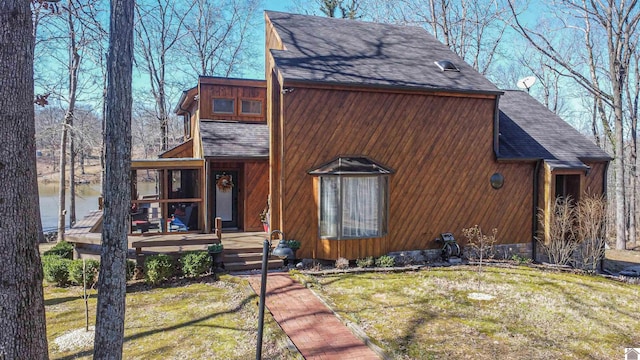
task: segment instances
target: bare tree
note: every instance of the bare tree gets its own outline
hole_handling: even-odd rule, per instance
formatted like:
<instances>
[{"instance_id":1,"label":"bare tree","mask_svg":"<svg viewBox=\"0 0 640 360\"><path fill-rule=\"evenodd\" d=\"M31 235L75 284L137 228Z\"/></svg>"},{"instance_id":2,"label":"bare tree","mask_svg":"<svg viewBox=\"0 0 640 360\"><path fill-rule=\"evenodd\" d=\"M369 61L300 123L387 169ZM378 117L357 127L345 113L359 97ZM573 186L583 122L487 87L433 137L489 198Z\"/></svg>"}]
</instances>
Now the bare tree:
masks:
<instances>
[{"instance_id":1,"label":"bare tree","mask_svg":"<svg viewBox=\"0 0 640 360\"><path fill-rule=\"evenodd\" d=\"M637 245L636 233L637 201L637 185L638 181L637 160L638 162L637 153L638 149L637 138L638 116L638 110L640 95L640 53L636 51L633 54L632 68L629 77L629 84L626 88L626 97L627 103L626 107L628 114L630 134L629 171L628 175L630 184L629 189L628 205L629 227L629 241L632 247Z\"/></svg>"},{"instance_id":2,"label":"bare tree","mask_svg":"<svg viewBox=\"0 0 640 360\"><path fill-rule=\"evenodd\" d=\"M2 0L0 4L0 120L0 138L2 142L0 153L0 213L2 220L0 227L0 261L2 268L0 275L0 351L1 359L48 359L42 279L43 275L38 247L39 237L42 229L38 204L34 111L34 79L33 75L34 47L32 16L29 2L21 0Z\"/></svg>"},{"instance_id":3,"label":"bare tree","mask_svg":"<svg viewBox=\"0 0 640 360\"><path fill-rule=\"evenodd\" d=\"M625 250L626 244L624 137L624 94L628 79L628 71L638 39L637 30L640 19L640 11L635 0L617 3L571 0L564 0L557 2L556 13L559 23L563 25L563 30L570 32L578 31L583 34L585 47L584 52L588 66L581 66L584 60L578 61L574 58L566 58L558 50L550 34L537 32L523 24L511 0L509 4L514 16L514 28L528 40L530 44L556 64L555 70L563 76L570 77L577 83L595 96L600 115L604 119L606 112L605 105L613 114L614 121L615 183L616 221L616 248Z\"/></svg>"},{"instance_id":4,"label":"bare tree","mask_svg":"<svg viewBox=\"0 0 640 360\"><path fill-rule=\"evenodd\" d=\"M109 48L107 63L108 84L107 88L106 105L105 144L105 175L103 187L104 201L104 217L102 235L101 257L98 286L98 297L94 355L94 359L122 359L124 332L126 285L126 264L128 244L127 237L128 230L127 219L131 202L131 195L129 191L130 179L132 93L133 37L134 7L134 0L111 0L111 7Z\"/></svg>"},{"instance_id":5,"label":"bare tree","mask_svg":"<svg viewBox=\"0 0 640 360\"><path fill-rule=\"evenodd\" d=\"M334 18L340 17L346 19L361 19L364 15L362 5L370 1L368 0L295 0L291 3L293 4L291 11L319 16L324 16Z\"/></svg>"},{"instance_id":6,"label":"bare tree","mask_svg":"<svg viewBox=\"0 0 640 360\"><path fill-rule=\"evenodd\" d=\"M511 16L506 4L502 1L483 0L479 1L469 0L452 1L448 0L403 0L390 4L384 1L369 0L365 4L367 9L363 11L375 21L417 25L425 28L483 75L488 75L503 41L508 24L505 20Z\"/></svg>"},{"instance_id":7,"label":"bare tree","mask_svg":"<svg viewBox=\"0 0 640 360\"><path fill-rule=\"evenodd\" d=\"M191 8L181 9L176 7L177 2L170 0L157 0L153 2L137 3L136 8L138 23L135 29L139 52L142 58L141 65L142 71L148 74L151 91L155 101L156 115L160 125L161 141L161 149L164 151L168 149L168 121L169 115L167 73L168 62L172 59L172 51L177 42L186 34L183 22Z\"/></svg>"},{"instance_id":8,"label":"bare tree","mask_svg":"<svg viewBox=\"0 0 640 360\"><path fill-rule=\"evenodd\" d=\"M258 65L255 60L257 56L252 56L250 42L256 40L257 36L251 36L251 31L254 27L251 14L255 13L259 4L259 0L193 0L194 5L187 17L185 24L188 34L180 44L180 49L187 64L187 74L197 81L198 75L209 76L229 76L241 73L243 69L249 69Z\"/></svg>"}]
</instances>

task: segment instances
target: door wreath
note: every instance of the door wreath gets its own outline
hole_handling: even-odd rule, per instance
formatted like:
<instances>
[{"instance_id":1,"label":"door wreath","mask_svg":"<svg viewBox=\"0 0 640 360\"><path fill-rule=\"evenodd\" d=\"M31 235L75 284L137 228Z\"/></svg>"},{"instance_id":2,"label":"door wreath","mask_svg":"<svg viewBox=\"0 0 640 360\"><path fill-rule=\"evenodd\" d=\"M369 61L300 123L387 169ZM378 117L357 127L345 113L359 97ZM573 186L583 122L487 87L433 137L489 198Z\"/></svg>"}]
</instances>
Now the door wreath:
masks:
<instances>
[{"instance_id":1,"label":"door wreath","mask_svg":"<svg viewBox=\"0 0 640 360\"><path fill-rule=\"evenodd\" d=\"M231 175L222 175L217 179L216 184L218 188L221 192L227 192L231 190L233 188L234 184L233 184Z\"/></svg>"}]
</instances>

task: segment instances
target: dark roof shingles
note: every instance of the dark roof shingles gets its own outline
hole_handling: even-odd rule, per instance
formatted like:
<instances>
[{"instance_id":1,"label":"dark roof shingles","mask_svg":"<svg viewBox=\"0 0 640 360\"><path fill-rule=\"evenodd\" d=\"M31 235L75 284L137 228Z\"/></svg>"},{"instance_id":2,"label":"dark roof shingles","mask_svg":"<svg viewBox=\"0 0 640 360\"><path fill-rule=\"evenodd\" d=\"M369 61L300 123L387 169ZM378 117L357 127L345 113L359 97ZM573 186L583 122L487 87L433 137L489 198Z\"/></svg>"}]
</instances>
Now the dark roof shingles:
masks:
<instances>
[{"instance_id":1,"label":"dark roof shingles","mask_svg":"<svg viewBox=\"0 0 640 360\"><path fill-rule=\"evenodd\" d=\"M494 85L426 31L418 27L394 25L275 12L268 11L267 15L273 24L285 47L285 50L271 50L277 66L285 80L334 83L352 85L401 87L479 93L501 93ZM459 68L460 72L440 70L434 61L450 60Z\"/></svg>"},{"instance_id":2,"label":"dark roof shingles","mask_svg":"<svg viewBox=\"0 0 640 360\"><path fill-rule=\"evenodd\" d=\"M583 168L587 166L581 161L594 160L611 160L610 156L579 132L524 91L507 91L501 96L499 104L500 111L499 124L500 133L499 150L499 157L505 159L543 159L554 168Z\"/></svg>"},{"instance_id":3,"label":"dark roof shingles","mask_svg":"<svg viewBox=\"0 0 640 360\"><path fill-rule=\"evenodd\" d=\"M269 136L267 123L249 123L227 122L204 120L200 122L200 131L203 145L204 157L227 158L268 158L269 154Z\"/></svg>"}]
</instances>

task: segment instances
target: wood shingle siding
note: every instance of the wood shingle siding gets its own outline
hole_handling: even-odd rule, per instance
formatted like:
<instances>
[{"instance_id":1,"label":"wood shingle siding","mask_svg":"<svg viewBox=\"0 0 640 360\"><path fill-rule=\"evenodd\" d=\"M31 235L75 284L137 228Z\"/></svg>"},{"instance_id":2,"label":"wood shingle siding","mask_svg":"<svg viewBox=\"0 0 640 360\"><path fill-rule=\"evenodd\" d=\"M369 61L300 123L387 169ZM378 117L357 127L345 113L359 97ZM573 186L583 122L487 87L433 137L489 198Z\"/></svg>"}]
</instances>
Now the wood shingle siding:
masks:
<instances>
[{"instance_id":1,"label":"wood shingle siding","mask_svg":"<svg viewBox=\"0 0 640 360\"><path fill-rule=\"evenodd\" d=\"M436 248L434 240L441 232L453 232L457 239L462 239L461 229L478 224L487 231L497 227L499 243L519 243L531 241L531 218L534 163L498 163L494 160L492 139L494 99L463 98L414 94L397 94L377 92L315 89L297 87L294 92L282 95L284 114L282 133L275 136L284 140L282 161L283 186L281 198L282 228L289 237L302 241L300 256L333 259L341 256L352 259L367 256L379 256L390 251ZM319 239L317 189L307 171L341 155L364 155L396 171L390 178L389 233L382 238L338 241ZM506 185L500 190L493 190L488 179L496 172L503 173Z\"/></svg>"}]
</instances>

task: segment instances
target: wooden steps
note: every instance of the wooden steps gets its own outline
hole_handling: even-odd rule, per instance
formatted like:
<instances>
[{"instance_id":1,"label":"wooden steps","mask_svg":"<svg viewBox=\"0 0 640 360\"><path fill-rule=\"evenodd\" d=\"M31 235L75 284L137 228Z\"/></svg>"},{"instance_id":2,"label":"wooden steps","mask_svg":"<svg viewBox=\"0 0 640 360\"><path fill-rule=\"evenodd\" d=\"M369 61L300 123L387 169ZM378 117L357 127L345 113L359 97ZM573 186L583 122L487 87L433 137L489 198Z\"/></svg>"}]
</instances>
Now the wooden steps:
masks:
<instances>
[{"instance_id":1,"label":"wooden steps","mask_svg":"<svg viewBox=\"0 0 640 360\"><path fill-rule=\"evenodd\" d=\"M223 253L223 261L225 265L225 270L230 271L237 271L260 270L262 267L262 248L245 248L243 249L225 249ZM271 256L268 261L268 269L277 269L283 267L283 260L276 257Z\"/></svg>"}]
</instances>

